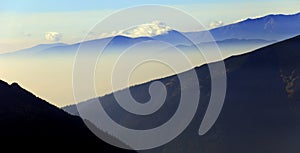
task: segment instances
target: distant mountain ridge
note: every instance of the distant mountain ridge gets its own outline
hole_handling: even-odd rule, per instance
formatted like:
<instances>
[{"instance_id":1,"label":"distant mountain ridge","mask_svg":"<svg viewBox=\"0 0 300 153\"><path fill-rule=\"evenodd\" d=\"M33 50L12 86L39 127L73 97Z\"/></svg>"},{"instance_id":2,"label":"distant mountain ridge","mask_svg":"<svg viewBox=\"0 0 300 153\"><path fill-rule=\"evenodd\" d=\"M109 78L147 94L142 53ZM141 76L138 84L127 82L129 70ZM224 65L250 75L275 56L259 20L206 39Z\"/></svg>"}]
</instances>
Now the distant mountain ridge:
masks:
<instances>
[{"instance_id":1,"label":"distant mountain ridge","mask_svg":"<svg viewBox=\"0 0 300 153\"><path fill-rule=\"evenodd\" d=\"M193 45L190 39L197 43L201 44L209 32L213 37L216 42L234 40L244 40L242 44L238 45L246 45L246 49L239 48L240 52L244 54L245 50L249 50L249 45L254 46L250 49L256 49L268 45L270 41L274 42L282 40L287 39L300 34L300 29L297 27L300 27L300 13L290 15L284 15L280 14L276 15L268 15L263 17L252 19L247 19L240 22L227 25L210 30L206 32L201 31L197 32L186 32L182 33L178 31L174 30L170 30L160 35L156 35L151 37L139 37L133 38L125 36L116 36L86 41L87 42L80 42L89 46L92 51L96 45L103 43L109 39L113 39L109 46L111 49L116 48L125 48L132 45L145 41L150 40L156 40L165 42L171 44L175 46L181 45L188 46ZM11 56L46 55L70 55L74 56L80 44L79 42L78 43L68 45L64 44L53 44L53 46L49 45L45 48L37 46L32 48L1 55L7 57L7 55ZM259 40L257 39L267 41L263 44L259 42L255 44L253 40ZM224 50L227 51L226 47ZM221 46L221 50L223 49Z\"/></svg>"},{"instance_id":2,"label":"distant mountain ridge","mask_svg":"<svg viewBox=\"0 0 300 153\"><path fill-rule=\"evenodd\" d=\"M252 19L249 18L240 22L227 25L210 30L209 31L212 35L217 41L235 38L238 39L254 39L275 40L280 41L286 39L296 36L300 34L300 13L289 15L277 14L273 14L258 18ZM196 37L202 37L204 33L200 32L188 32L184 34L188 35L191 39L198 40L200 39Z\"/></svg>"},{"instance_id":3,"label":"distant mountain ridge","mask_svg":"<svg viewBox=\"0 0 300 153\"><path fill-rule=\"evenodd\" d=\"M32 56L37 54L42 51L50 48L57 47L67 46L69 44L59 43L54 43L52 44L43 44L37 45L33 47L20 50L13 52L6 53L3 55L8 56Z\"/></svg>"},{"instance_id":4,"label":"distant mountain ridge","mask_svg":"<svg viewBox=\"0 0 300 153\"><path fill-rule=\"evenodd\" d=\"M42 48L39 47L39 45L30 49L26 49L19 51L0 55L0 58L21 57L46 57L48 56L53 57L57 56L57 57L65 55L70 56L75 56L76 52L80 45L80 43L76 43L78 44L64 45L46 46ZM114 53L114 50L121 50L131 46L138 43L156 39L157 38L161 39L161 41L172 44L179 48L179 49L183 49L189 52L196 51L191 42L186 38L181 35L180 41L175 41L167 40L167 36L156 36L155 38L145 37L132 38L123 36L118 36L114 37L110 43L108 43L108 47L106 47L106 53L111 50L111 53ZM244 51L248 51L254 49L274 43L275 41L270 41L259 39L230 39L226 40L212 42L204 42L195 45L202 46L211 46L215 44L219 46L221 51L225 53L235 52L240 53ZM97 48L99 45L103 44L107 41L102 39L94 40L83 42L84 45L90 47L84 51L88 54L91 51L98 51ZM179 32L175 32L175 34L179 34ZM110 37L106 39L111 39Z\"/></svg>"}]
</instances>

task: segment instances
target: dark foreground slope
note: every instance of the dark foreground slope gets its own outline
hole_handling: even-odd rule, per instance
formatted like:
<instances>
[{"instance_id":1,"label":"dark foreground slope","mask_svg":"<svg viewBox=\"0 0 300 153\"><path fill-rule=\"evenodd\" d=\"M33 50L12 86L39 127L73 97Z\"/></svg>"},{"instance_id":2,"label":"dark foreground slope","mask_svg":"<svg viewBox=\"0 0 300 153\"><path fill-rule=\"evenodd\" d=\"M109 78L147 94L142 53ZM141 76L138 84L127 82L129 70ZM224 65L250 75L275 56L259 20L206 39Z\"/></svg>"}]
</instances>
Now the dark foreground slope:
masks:
<instances>
[{"instance_id":1,"label":"dark foreground slope","mask_svg":"<svg viewBox=\"0 0 300 153\"><path fill-rule=\"evenodd\" d=\"M18 84L14 83L10 85L0 80L0 124L1 122L0 131L1 147L12 146L27 146L23 149L46 146L57 149L64 146L70 150L74 149L95 149L99 152L127 152L127 151L116 148L107 144L96 137L90 132L79 117L73 116L37 97L25 90L21 88Z\"/></svg>"},{"instance_id":2,"label":"dark foreground slope","mask_svg":"<svg viewBox=\"0 0 300 153\"><path fill-rule=\"evenodd\" d=\"M227 79L227 91L224 106L220 115L217 121L210 131L203 136L198 136L198 130L206 110L210 98L211 86L210 82L211 78L207 65L202 66L196 69L201 89L201 95L198 110L193 120L186 130L178 137L169 143L161 147L141 152L154 153L206 153L296 153L300 151L300 36L265 47L244 55L236 56L225 60ZM156 113L146 116L138 116L127 112L118 105L112 94L100 98L101 104L112 118L121 125L136 129L146 129L155 127L160 125L167 121L174 113L177 107L180 96L180 85L177 76L173 76L158 80L166 85L168 93L165 104ZM137 100L142 102L149 100L148 88L151 82L136 86L130 88L132 94ZM69 106L65 110L71 110L76 114L75 106ZM81 104L87 106L95 101L92 100ZM190 92L194 92L190 87L183 87Z\"/></svg>"}]
</instances>

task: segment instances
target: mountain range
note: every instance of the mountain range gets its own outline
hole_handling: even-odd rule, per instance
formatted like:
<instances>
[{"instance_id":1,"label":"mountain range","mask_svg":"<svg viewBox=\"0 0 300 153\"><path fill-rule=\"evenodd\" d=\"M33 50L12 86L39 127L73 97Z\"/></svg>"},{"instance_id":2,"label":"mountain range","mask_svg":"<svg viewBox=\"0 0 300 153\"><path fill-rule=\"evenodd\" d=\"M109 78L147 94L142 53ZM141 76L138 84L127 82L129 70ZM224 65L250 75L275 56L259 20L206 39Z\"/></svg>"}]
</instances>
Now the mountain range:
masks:
<instances>
[{"instance_id":1,"label":"mountain range","mask_svg":"<svg viewBox=\"0 0 300 153\"><path fill-rule=\"evenodd\" d=\"M214 40L219 46L221 51L223 51L227 57L231 55L244 53L273 43L277 41L283 40L300 34L300 31L298 27L300 27L300 13L296 14L290 15L268 15L263 17L252 19L248 19L235 23L216 28L205 32L201 31L195 32L184 32L184 33L174 30L170 30L162 34L150 37L141 37L133 38L125 36L113 36L113 37L97 39L73 44L61 44L63 43L39 45L31 48L1 55L0 57L4 57L11 56L15 57L26 56L30 57L34 56L65 55L70 55L74 56L80 44L84 44L89 47L86 48L86 52L97 49L97 47L111 39L111 41L108 48L113 49L122 49L144 41L155 40L166 42L176 46L185 46L186 49L190 49L192 44L191 39L198 44L195 45L203 45L203 43L209 44L211 42L203 42L208 32L212 35ZM227 42L227 46L223 46L224 42ZM212 41L210 38L206 40Z\"/></svg>"},{"instance_id":2,"label":"mountain range","mask_svg":"<svg viewBox=\"0 0 300 153\"><path fill-rule=\"evenodd\" d=\"M227 79L227 91L224 106L220 115L217 121L210 131L202 136L198 135L199 126L202 120L210 98L211 88L209 68L205 65L195 68L198 77L201 90L199 105L195 116L191 123L184 132L180 134L177 138L165 145L155 149L139 152L148 153L161 153L166 152L179 153L183 152L194 153L202 152L213 153L263 153L267 152L278 153L297 153L300 149L300 105L299 101L300 97L300 83L299 79L300 73L300 64L299 60L300 56L300 36L292 38L245 54L231 57L225 60ZM165 102L161 108L153 114L142 116L132 114L125 111L116 101L112 93L99 98L100 103L110 117L116 122L126 127L137 129L146 129L155 127L161 125L171 118L178 106L180 98L181 89L179 81L176 75L168 77L151 81L147 83L131 87L130 88L133 97L138 101L143 102L149 99L148 91L150 84L154 81L160 81L165 85L168 93ZM66 111L74 115L78 115L75 104L62 108ZM88 108L99 101L92 99L91 100L80 103L83 107ZM192 88L188 87L184 87L183 91L194 92Z\"/></svg>"},{"instance_id":3,"label":"mountain range","mask_svg":"<svg viewBox=\"0 0 300 153\"><path fill-rule=\"evenodd\" d=\"M215 40L220 41L218 40L233 39L255 39L274 40L279 41L296 36L300 34L300 29L298 28L300 24L300 13L289 15L277 14L273 14L258 18L251 19L251 18L235 23L216 28L209 31L211 33ZM184 33L190 38L198 41L199 37L203 37L203 32L199 31L200 32L190 32Z\"/></svg>"}]
</instances>

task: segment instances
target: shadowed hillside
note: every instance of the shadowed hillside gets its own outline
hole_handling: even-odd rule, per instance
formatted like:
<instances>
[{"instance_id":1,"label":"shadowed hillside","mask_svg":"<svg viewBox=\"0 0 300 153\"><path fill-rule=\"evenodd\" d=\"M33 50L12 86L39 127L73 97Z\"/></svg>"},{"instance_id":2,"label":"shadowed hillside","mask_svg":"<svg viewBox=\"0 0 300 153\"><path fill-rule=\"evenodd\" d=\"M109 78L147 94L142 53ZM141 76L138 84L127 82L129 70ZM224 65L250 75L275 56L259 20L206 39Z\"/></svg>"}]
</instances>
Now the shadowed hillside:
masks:
<instances>
[{"instance_id":1,"label":"shadowed hillside","mask_svg":"<svg viewBox=\"0 0 300 153\"><path fill-rule=\"evenodd\" d=\"M198 136L198 130L210 98L211 86L210 82L211 78L207 65L196 68L197 73L201 89L201 95L197 113L188 128L178 138L163 146L152 150L140 151L147 153L180 153L184 152L193 153L291 153L297 153L300 149L300 79L300 36L262 48L247 54L232 57L225 60L227 79L227 92L223 109L217 121L210 131L203 136ZM166 85L168 93L165 103L156 113L144 116L140 116L129 113L119 106L112 94L100 98L101 104L113 120L124 126L135 129L149 129L160 125L167 121L174 113L178 105L180 97L180 85L177 76L171 76L158 80ZM129 88L137 101L143 102L149 100L148 88L151 82ZM73 110L72 114L76 114L75 106L68 106L67 110ZM89 107L89 103L97 102L93 100L80 104ZM183 90L194 92L191 88L185 86Z\"/></svg>"},{"instance_id":2,"label":"shadowed hillside","mask_svg":"<svg viewBox=\"0 0 300 153\"><path fill-rule=\"evenodd\" d=\"M62 110L33 95L29 92L21 88L18 84L14 83L10 85L0 80L0 120L1 146L5 147L7 145L26 145L26 148L33 148L36 146L52 146L52 148L65 147L71 150L76 146L77 149L97 149L98 152L129 152L131 151L122 150L105 143L99 139L90 132L79 117L73 116L66 113Z\"/></svg>"}]
</instances>

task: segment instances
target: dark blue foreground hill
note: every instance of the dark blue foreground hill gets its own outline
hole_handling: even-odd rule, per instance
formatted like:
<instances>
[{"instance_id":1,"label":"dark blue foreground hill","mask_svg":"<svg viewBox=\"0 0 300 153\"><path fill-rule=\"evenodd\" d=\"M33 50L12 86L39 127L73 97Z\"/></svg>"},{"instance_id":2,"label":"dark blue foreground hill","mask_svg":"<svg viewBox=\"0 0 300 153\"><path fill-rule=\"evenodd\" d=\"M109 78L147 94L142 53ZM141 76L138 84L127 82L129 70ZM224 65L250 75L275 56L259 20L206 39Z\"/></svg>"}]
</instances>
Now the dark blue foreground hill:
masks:
<instances>
[{"instance_id":1,"label":"dark blue foreground hill","mask_svg":"<svg viewBox=\"0 0 300 153\"><path fill-rule=\"evenodd\" d=\"M204 115L210 98L211 88L211 78L207 64L197 68L196 69L201 89L201 95L197 112L191 123L185 131L175 139L169 143L153 150L143 151L143 153L247 153L298 153L300 149L300 41L300 36L299 36L257 50L246 54L232 57L225 60L227 79L227 91L223 109L217 121L210 131L203 136L198 136L198 130ZM158 111L153 114L142 116L129 113L119 106L112 94L99 98L103 107L113 120L124 126L135 129L147 129L156 127L161 125L170 119L176 110L180 99L181 88L177 75L157 80L165 84L168 92L165 103ZM130 88L132 95L137 101L142 102L148 101L150 97L148 92L151 81L147 83L136 86ZM64 109L74 114L77 113L73 106L69 106ZM191 87L186 86L181 90L186 90L189 92L194 92ZM80 104L89 107L89 103L98 102L93 100ZM188 100L184 104L189 105Z\"/></svg>"},{"instance_id":2,"label":"dark blue foreground hill","mask_svg":"<svg viewBox=\"0 0 300 153\"><path fill-rule=\"evenodd\" d=\"M0 80L0 124L1 122L0 131L1 147L26 145L25 149L43 146L50 146L57 149L61 147L69 148L69 150L82 149L95 149L99 152L107 153L124 152L131 152L129 151L116 148L100 140L89 131L83 122L79 117L70 115L58 108L35 96L29 92L21 88L18 84L14 83L10 85Z\"/></svg>"}]
</instances>

